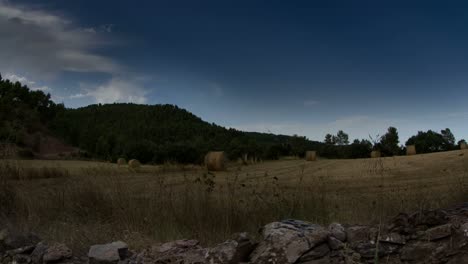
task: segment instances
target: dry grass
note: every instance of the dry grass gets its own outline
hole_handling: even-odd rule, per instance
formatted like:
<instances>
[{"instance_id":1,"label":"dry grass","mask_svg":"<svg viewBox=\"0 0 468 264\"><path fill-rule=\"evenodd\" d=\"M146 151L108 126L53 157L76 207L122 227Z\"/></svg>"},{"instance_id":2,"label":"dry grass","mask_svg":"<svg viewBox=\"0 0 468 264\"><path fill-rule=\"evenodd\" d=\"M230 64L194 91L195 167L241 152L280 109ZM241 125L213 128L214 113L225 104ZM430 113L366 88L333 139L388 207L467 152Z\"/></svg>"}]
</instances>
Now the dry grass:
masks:
<instances>
[{"instance_id":1,"label":"dry grass","mask_svg":"<svg viewBox=\"0 0 468 264\"><path fill-rule=\"evenodd\" d=\"M350 160L319 160L312 163L301 160L284 160L245 166L231 164L227 171L212 173L201 167L166 164L162 166L142 166L137 173L115 164L72 161L3 161L0 166L0 209L4 220L37 232L46 239L65 242L79 252L84 252L89 244L106 242L116 239L126 240L133 248L139 248L155 242L184 238L196 238L207 244L219 242L239 231L248 231L255 234L260 226L272 221L287 218L296 218L324 224L334 221L353 223L377 223L398 212L446 206L463 201L468 196L468 151L453 151L443 153L389 158ZM42 171L46 168L67 169L58 177L9 177L13 167L20 171Z\"/></svg>"}]
</instances>

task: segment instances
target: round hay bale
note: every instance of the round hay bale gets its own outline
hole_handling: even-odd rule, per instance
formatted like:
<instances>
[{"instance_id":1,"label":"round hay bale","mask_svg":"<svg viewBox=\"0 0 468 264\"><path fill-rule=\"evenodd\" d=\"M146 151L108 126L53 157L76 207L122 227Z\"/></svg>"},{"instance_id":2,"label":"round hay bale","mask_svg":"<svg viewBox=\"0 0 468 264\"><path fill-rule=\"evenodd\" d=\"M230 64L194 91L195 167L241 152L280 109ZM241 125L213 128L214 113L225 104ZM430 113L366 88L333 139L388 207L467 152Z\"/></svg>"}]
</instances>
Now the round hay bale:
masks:
<instances>
[{"instance_id":1,"label":"round hay bale","mask_svg":"<svg viewBox=\"0 0 468 264\"><path fill-rule=\"evenodd\" d=\"M407 146L406 147L406 154L409 155L415 155L417 154L415 145L409 145Z\"/></svg>"},{"instance_id":2,"label":"round hay bale","mask_svg":"<svg viewBox=\"0 0 468 264\"><path fill-rule=\"evenodd\" d=\"M132 169L138 169L141 165L141 164L138 160L134 159L131 159L128 163L129 167Z\"/></svg>"},{"instance_id":3,"label":"round hay bale","mask_svg":"<svg viewBox=\"0 0 468 264\"><path fill-rule=\"evenodd\" d=\"M316 151L306 151L306 154L305 155L306 161L315 161L317 159L317 155Z\"/></svg>"},{"instance_id":4,"label":"round hay bale","mask_svg":"<svg viewBox=\"0 0 468 264\"><path fill-rule=\"evenodd\" d=\"M222 171L226 169L226 156L224 152L222 151L215 151L213 152L208 152L205 157L205 164L206 168L210 171Z\"/></svg>"},{"instance_id":5,"label":"round hay bale","mask_svg":"<svg viewBox=\"0 0 468 264\"><path fill-rule=\"evenodd\" d=\"M460 149L463 150L468 149L468 146L466 142L461 142L460 145Z\"/></svg>"},{"instance_id":6,"label":"round hay bale","mask_svg":"<svg viewBox=\"0 0 468 264\"><path fill-rule=\"evenodd\" d=\"M128 164L127 163L125 158L120 158L117 160L117 164L120 166Z\"/></svg>"},{"instance_id":7,"label":"round hay bale","mask_svg":"<svg viewBox=\"0 0 468 264\"><path fill-rule=\"evenodd\" d=\"M373 150L371 153L371 158L380 158L381 156L381 151L379 150Z\"/></svg>"}]
</instances>

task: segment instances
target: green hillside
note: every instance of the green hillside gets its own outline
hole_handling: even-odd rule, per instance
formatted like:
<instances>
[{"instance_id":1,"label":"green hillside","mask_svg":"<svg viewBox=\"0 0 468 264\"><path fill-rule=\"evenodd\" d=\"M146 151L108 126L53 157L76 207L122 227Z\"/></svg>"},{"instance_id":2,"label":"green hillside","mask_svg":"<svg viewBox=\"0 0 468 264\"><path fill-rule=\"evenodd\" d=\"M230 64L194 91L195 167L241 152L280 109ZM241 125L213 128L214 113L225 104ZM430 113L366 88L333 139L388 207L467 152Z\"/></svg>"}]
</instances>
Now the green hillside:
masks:
<instances>
[{"instance_id":1,"label":"green hillside","mask_svg":"<svg viewBox=\"0 0 468 264\"><path fill-rule=\"evenodd\" d=\"M91 105L76 109L67 109L63 105L54 103L48 94L38 91L32 91L18 82L14 83L0 78L0 142L9 142L31 148L34 152L34 144L25 144L31 141L31 135L44 135L53 136L75 147L79 147L86 157L107 160L115 160L119 157L136 158L146 163L160 163L170 161L185 163L200 163L207 151L224 150L232 160L246 155L262 159L276 159L282 156L290 155L303 156L306 150L317 150L322 157L347 158L367 157L371 147L365 143L340 146L311 141L301 136L293 136L277 135L266 133L244 132L233 129L229 129L204 121L188 111L173 105L142 105L121 103Z\"/></svg>"}]
</instances>

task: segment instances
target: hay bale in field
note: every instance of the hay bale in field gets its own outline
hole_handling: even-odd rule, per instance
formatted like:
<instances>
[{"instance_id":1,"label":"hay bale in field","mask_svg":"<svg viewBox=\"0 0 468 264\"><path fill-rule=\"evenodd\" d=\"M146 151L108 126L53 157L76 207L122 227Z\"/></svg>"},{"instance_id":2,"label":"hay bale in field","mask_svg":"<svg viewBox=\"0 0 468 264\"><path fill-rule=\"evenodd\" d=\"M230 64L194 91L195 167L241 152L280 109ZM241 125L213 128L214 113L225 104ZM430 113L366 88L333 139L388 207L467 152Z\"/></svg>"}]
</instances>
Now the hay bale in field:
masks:
<instances>
[{"instance_id":1,"label":"hay bale in field","mask_svg":"<svg viewBox=\"0 0 468 264\"><path fill-rule=\"evenodd\" d=\"M242 158L245 165L246 164L248 163L248 154L244 154Z\"/></svg>"},{"instance_id":2,"label":"hay bale in field","mask_svg":"<svg viewBox=\"0 0 468 264\"><path fill-rule=\"evenodd\" d=\"M415 145L409 145L407 146L406 147L406 154L409 155L415 155L417 154Z\"/></svg>"},{"instance_id":3,"label":"hay bale in field","mask_svg":"<svg viewBox=\"0 0 468 264\"><path fill-rule=\"evenodd\" d=\"M306 161L315 161L317 157L316 151L306 151L305 157L306 159Z\"/></svg>"},{"instance_id":4,"label":"hay bale in field","mask_svg":"<svg viewBox=\"0 0 468 264\"><path fill-rule=\"evenodd\" d=\"M461 142L460 144L460 148L461 150L465 150L468 149L468 146L466 142Z\"/></svg>"},{"instance_id":5,"label":"hay bale in field","mask_svg":"<svg viewBox=\"0 0 468 264\"><path fill-rule=\"evenodd\" d=\"M226 157L224 152L222 151L214 151L212 152L208 152L205 157L205 164L206 168L210 171L222 171L226 169Z\"/></svg>"},{"instance_id":6,"label":"hay bale in field","mask_svg":"<svg viewBox=\"0 0 468 264\"><path fill-rule=\"evenodd\" d=\"M380 158L381 156L381 151L379 150L373 150L371 153L371 158Z\"/></svg>"},{"instance_id":7,"label":"hay bale in field","mask_svg":"<svg viewBox=\"0 0 468 264\"><path fill-rule=\"evenodd\" d=\"M138 169L141 165L141 164L138 160L134 159L131 159L128 163L129 167L132 169Z\"/></svg>"},{"instance_id":8,"label":"hay bale in field","mask_svg":"<svg viewBox=\"0 0 468 264\"><path fill-rule=\"evenodd\" d=\"M127 164L126 160L124 158L120 158L117 160L117 164L120 166Z\"/></svg>"}]
</instances>

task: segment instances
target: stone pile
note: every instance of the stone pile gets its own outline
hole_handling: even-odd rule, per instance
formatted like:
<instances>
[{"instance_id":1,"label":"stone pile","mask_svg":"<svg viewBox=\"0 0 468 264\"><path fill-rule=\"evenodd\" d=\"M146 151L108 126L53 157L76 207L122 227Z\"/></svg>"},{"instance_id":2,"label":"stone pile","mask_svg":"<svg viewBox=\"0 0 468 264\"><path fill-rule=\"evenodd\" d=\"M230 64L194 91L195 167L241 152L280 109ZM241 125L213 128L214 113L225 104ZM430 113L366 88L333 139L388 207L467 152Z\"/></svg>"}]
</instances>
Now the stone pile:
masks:
<instances>
[{"instance_id":1,"label":"stone pile","mask_svg":"<svg viewBox=\"0 0 468 264\"><path fill-rule=\"evenodd\" d=\"M231 239L210 248L202 247L197 240L179 240L156 245L139 252L132 252L124 242L119 241L108 244L91 246L87 257L79 258L73 256L71 250L64 245L56 243L48 244L32 234L20 234L6 228L0 232L0 264L48 264L52 263L127 264L162 264L167 263L180 264L263 263L293 264L358 263L444 263L451 264L468 263L468 202L452 209L424 211L407 214L401 213L387 223L377 226L331 224L327 227L298 220L285 220L268 224L262 228L260 241L255 241L246 233L235 234Z\"/></svg>"}]
</instances>

